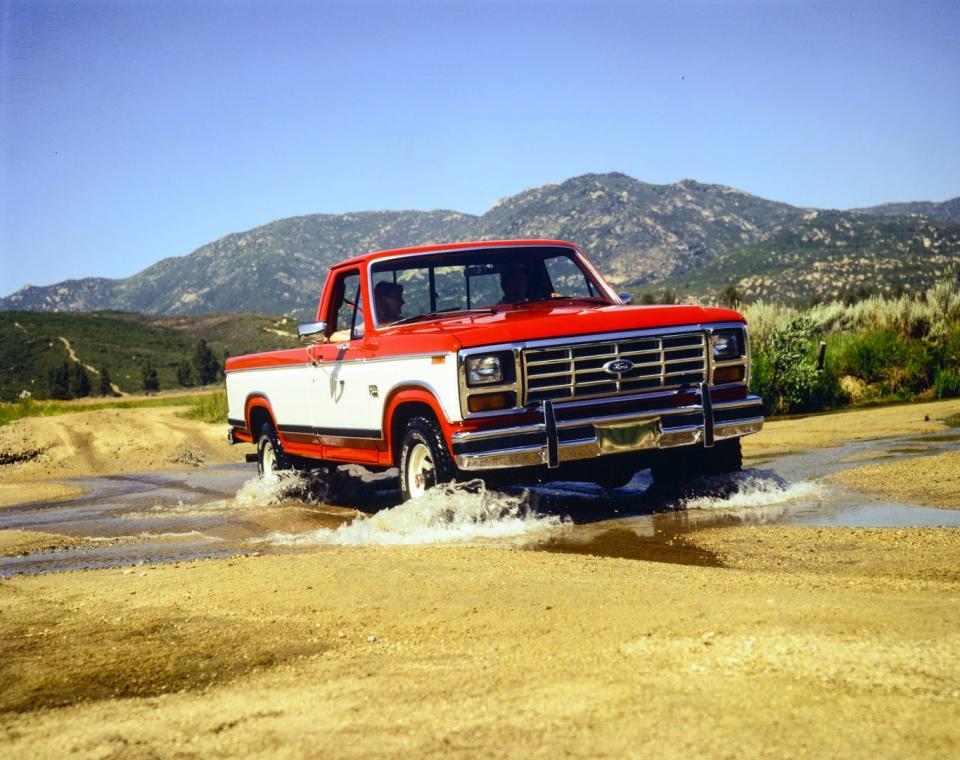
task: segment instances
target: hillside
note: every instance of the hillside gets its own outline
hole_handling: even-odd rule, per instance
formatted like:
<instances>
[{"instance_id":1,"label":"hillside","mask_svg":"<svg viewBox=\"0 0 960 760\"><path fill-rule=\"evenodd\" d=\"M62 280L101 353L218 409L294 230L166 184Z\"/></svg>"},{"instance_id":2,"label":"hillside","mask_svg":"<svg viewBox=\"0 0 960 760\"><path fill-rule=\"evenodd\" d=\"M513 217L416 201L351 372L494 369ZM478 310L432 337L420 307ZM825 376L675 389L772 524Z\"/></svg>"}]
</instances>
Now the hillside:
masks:
<instances>
[{"instance_id":1,"label":"hillside","mask_svg":"<svg viewBox=\"0 0 960 760\"><path fill-rule=\"evenodd\" d=\"M82 362L87 368L95 393L99 385L99 369L106 367L113 382L124 392L142 392L141 364L147 359L157 369L161 389L177 388L177 367L181 360L190 360L199 338L205 339L217 357L294 346L295 327L282 319L262 314L214 314L198 318L156 317L116 312L76 314L29 312L0 312L0 400L9 401L25 389L38 399L48 397L47 371L65 362Z\"/></svg>"},{"instance_id":2,"label":"hillside","mask_svg":"<svg viewBox=\"0 0 960 760\"><path fill-rule=\"evenodd\" d=\"M584 176L530 190L505 199L481 217L450 211L389 211L294 217L222 238L183 257L166 259L133 276L119 281L100 278L72 280L45 287L28 286L0 301L2 310L89 311L108 308L151 313L186 314L232 310L307 315L313 311L328 267L343 258L372 250L458 240L536 237L569 239L582 245L614 282L642 282L700 266L730 247L759 241L770 228L801 218L802 210L718 185L706 185L687 180L671 185L651 185L616 173Z\"/></svg>"},{"instance_id":3,"label":"hillside","mask_svg":"<svg viewBox=\"0 0 960 760\"><path fill-rule=\"evenodd\" d=\"M334 215L318 214L289 218L219 239L185 256L166 259L126 279L86 278L43 287L27 286L0 301L0 310L51 311L92 311L106 309L176 315L232 311L284 314L298 318L312 316L329 265L367 251L439 242L517 238L560 238L578 243L618 288L640 290L646 285L666 280L665 285L687 291L712 290L735 280L754 278L743 286L758 295L827 293L848 290L867 279L886 291L904 284L928 284L958 252L950 224L960 222L960 198L942 203L889 204L858 212L821 211L813 225L806 217L815 212L751 195L728 187L685 180L667 186L644 183L620 173L586 175L532 189L504 199L480 217L452 211L379 211ZM774 282L795 269L801 281L791 288ZM868 263L859 268L848 255L860 250ZM932 248L922 248L925 235ZM927 224L933 238L922 231Z\"/></svg>"},{"instance_id":4,"label":"hillside","mask_svg":"<svg viewBox=\"0 0 960 760\"><path fill-rule=\"evenodd\" d=\"M960 222L960 197L938 203L926 201L882 204L877 206L854 210L867 214L891 216L900 215L922 215L934 220Z\"/></svg>"},{"instance_id":5,"label":"hillside","mask_svg":"<svg viewBox=\"0 0 960 760\"><path fill-rule=\"evenodd\" d=\"M721 286L734 285L746 301L763 300L790 303L837 298L845 291L861 288L888 294L898 289L921 290L960 267L960 223L932 221L922 217L897 217L881 218L848 212L809 212L800 223L782 228L760 243L736 248L723 254L707 265L682 277L671 277L658 284L657 288L668 288L683 296L712 296Z\"/></svg>"}]
</instances>

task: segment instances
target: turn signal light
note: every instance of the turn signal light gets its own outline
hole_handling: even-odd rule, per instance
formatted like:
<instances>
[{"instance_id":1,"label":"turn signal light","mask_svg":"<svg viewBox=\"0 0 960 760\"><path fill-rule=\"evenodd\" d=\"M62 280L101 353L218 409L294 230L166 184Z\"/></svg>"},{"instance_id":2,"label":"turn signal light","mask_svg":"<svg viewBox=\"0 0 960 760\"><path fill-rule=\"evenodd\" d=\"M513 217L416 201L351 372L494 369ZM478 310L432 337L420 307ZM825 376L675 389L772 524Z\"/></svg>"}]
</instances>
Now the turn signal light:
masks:
<instances>
[{"instance_id":1,"label":"turn signal light","mask_svg":"<svg viewBox=\"0 0 960 760\"><path fill-rule=\"evenodd\" d=\"M714 369L713 378L715 384L738 382L744 380L745 368L742 364L737 366L723 367Z\"/></svg>"},{"instance_id":2,"label":"turn signal light","mask_svg":"<svg viewBox=\"0 0 960 760\"><path fill-rule=\"evenodd\" d=\"M491 411L512 408L515 402L515 394L511 392L496 392L498 393L478 394L470 396L468 402L468 408L470 412L476 412Z\"/></svg>"}]
</instances>

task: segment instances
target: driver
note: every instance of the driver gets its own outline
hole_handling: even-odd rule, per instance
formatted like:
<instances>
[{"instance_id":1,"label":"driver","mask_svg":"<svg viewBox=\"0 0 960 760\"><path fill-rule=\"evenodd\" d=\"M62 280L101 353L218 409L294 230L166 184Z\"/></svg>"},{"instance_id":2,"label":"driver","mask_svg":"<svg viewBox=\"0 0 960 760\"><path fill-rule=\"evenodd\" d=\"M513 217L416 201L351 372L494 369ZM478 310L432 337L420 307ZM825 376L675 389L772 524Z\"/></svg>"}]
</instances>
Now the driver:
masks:
<instances>
[{"instance_id":1,"label":"driver","mask_svg":"<svg viewBox=\"0 0 960 760\"><path fill-rule=\"evenodd\" d=\"M527 298L528 288L528 278L525 266L520 263L511 263L509 267L500 273L500 283L503 294L500 304L514 304L523 302Z\"/></svg>"},{"instance_id":2,"label":"driver","mask_svg":"<svg viewBox=\"0 0 960 760\"><path fill-rule=\"evenodd\" d=\"M374 298L377 317L380 324L385 325L401 319L402 308L405 303L403 296L403 286L397 283L386 281L381 281L374 287Z\"/></svg>"}]
</instances>

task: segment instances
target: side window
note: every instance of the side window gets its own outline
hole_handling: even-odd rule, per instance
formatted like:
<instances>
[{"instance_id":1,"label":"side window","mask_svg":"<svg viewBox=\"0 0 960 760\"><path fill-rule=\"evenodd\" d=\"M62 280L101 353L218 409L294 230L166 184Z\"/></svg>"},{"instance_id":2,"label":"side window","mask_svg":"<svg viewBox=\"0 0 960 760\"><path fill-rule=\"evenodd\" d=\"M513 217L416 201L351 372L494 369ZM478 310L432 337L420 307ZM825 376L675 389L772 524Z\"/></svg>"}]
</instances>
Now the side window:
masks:
<instances>
[{"instance_id":1,"label":"side window","mask_svg":"<svg viewBox=\"0 0 960 760\"><path fill-rule=\"evenodd\" d=\"M362 337L364 333L363 311L360 286L360 271L351 271L338 275L334 283L332 295L327 315L328 329L331 342L341 342Z\"/></svg>"}]
</instances>

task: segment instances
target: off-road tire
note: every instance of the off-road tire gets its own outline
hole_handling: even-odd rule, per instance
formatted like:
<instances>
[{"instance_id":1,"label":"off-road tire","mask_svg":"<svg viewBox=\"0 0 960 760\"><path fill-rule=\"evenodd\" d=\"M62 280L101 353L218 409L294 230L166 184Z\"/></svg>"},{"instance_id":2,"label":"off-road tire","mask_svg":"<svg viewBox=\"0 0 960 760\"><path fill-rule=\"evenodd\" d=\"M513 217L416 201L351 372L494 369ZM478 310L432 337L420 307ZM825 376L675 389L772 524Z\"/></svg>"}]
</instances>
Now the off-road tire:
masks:
<instances>
[{"instance_id":1,"label":"off-road tire","mask_svg":"<svg viewBox=\"0 0 960 760\"><path fill-rule=\"evenodd\" d=\"M741 441L739 437L716 442L713 447L708 449L697 446L683 447L661 451L657 462L651 467L651 474L655 483L666 486L677 485L701 476L715 476L739 471L742 467Z\"/></svg>"},{"instance_id":2,"label":"off-road tire","mask_svg":"<svg viewBox=\"0 0 960 760\"><path fill-rule=\"evenodd\" d=\"M458 470L447 448L437 423L430 418L417 416L410 419L401 440L399 462L401 492L403 501L421 495L426 490L440 484L454 481L458 474Z\"/></svg>"},{"instance_id":3,"label":"off-road tire","mask_svg":"<svg viewBox=\"0 0 960 760\"><path fill-rule=\"evenodd\" d=\"M257 457L258 473L260 477L281 471L291 469L291 464L284 451L276 431L272 423L267 422L262 425L257 444Z\"/></svg>"}]
</instances>

